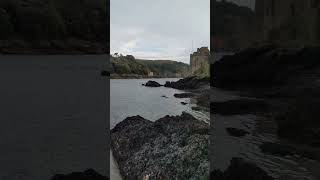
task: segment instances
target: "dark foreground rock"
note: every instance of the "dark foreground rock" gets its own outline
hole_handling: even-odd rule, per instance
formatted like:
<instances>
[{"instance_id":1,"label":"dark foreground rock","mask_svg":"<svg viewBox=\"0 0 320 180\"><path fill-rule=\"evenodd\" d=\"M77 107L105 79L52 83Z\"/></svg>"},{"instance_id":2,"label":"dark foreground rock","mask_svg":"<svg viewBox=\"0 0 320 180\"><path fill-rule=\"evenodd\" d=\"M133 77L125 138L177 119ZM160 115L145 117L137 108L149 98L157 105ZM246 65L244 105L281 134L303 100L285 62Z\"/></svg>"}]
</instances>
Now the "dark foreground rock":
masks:
<instances>
[{"instance_id":1,"label":"dark foreground rock","mask_svg":"<svg viewBox=\"0 0 320 180\"><path fill-rule=\"evenodd\" d=\"M220 60L214 63L210 68L212 76L211 81L213 86L223 88L230 88L234 89L254 87L254 88L276 86L287 84L289 80L294 79L302 74L304 74L306 69L312 69L320 67L320 63L319 59L320 55L320 47L309 47L297 49L288 49L280 48L270 45L271 46L266 46L254 48L250 48L239 52L233 55L225 56Z\"/></svg>"},{"instance_id":2,"label":"dark foreground rock","mask_svg":"<svg viewBox=\"0 0 320 180\"><path fill-rule=\"evenodd\" d=\"M226 128L227 132L232 136L237 137L242 137L250 133L242 129L232 128Z\"/></svg>"},{"instance_id":3,"label":"dark foreground rock","mask_svg":"<svg viewBox=\"0 0 320 180\"><path fill-rule=\"evenodd\" d=\"M288 138L296 142L305 144L310 145L316 147L320 147L320 113L319 109L320 105L320 91L318 94L312 93L310 91L305 94L312 94L307 96L301 96L290 102L287 108L283 111L274 116L278 125L278 133L280 137Z\"/></svg>"},{"instance_id":4,"label":"dark foreground rock","mask_svg":"<svg viewBox=\"0 0 320 180\"><path fill-rule=\"evenodd\" d=\"M183 112L181 116L166 116L154 122L145 119L139 116L129 117L115 126L111 131L111 145L114 156L119 166L120 171L124 179L199 179L208 179L209 175L208 147L209 135L209 125L196 119L191 115Z\"/></svg>"},{"instance_id":5,"label":"dark foreground rock","mask_svg":"<svg viewBox=\"0 0 320 180\"><path fill-rule=\"evenodd\" d=\"M249 99L241 99L237 100L232 100L224 102L212 102L210 106L211 110L211 113L225 115L245 114L252 114L262 112L266 112L268 106L265 102L261 100Z\"/></svg>"},{"instance_id":6,"label":"dark foreground rock","mask_svg":"<svg viewBox=\"0 0 320 180\"><path fill-rule=\"evenodd\" d=\"M180 93L178 94L174 94L174 97L179 98L190 98L196 96L192 93Z\"/></svg>"},{"instance_id":7,"label":"dark foreground rock","mask_svg":"<svg viewBox=\"0 0 320 180\"><path fill-rule=\"evenodd\" d=\"M263 153L273 154L271 155L281 156L294 155L296 151L297 150L293 147L288 145L285 145L277 143L266 142L262 144L261 143L260 148Z\"/></svg>"},{"instance_id":8,"label":"dark foreground rock","mask_svg":"<svg viewBox=\"0 0 320 180\"><path fill-rule=\"evenodd\" d=\"M94 170L93 169L89 169L83 172L75 172L68 174L64 175L62 174L58 174L52 177L51 180L108 180L110 179L105 176L103 176L98 173Z\"/></svg>"},{"instance_id":9,"label":"dark foreground rock","mask_svg":"<svg viewBox=\"0 0 320 180\"><path fill-rule=\"evenodd\" d=\"M254 164L249 162L247 162L240 158L233 158L229 167L223 172L219 170L215 170L211 172L210 177L211 180L274 180L274 178L270 176L263 170Z\"/></svg>"},{"instance_id":10,"label":"dark foreground rock","mask_svg":"<svg viewBox=\"0 0 320 180\"><path fill-rule=\"evenodd\" d=\"M187 90L200 88L202 86L209 85L210 81L210 79L209 77L203 78L195 76L191 76L191 77L184 78L179 80L175 82L171 82L167 81L164 86L165 87L167 87L182 90Z\"/></svg>"},{"instance_id":11,"label":"dark foreground rock","mask_svg":"<svg viewBox=\"0 0 320 180\"><path fill-rule=\"evenodd\" d=\"M148 82L144 84L144 86L151 87L158 87L162 86L162 85L155 81L148 81Z\"/></svg>"},{"instance_id":12,"label":"dark foreground rock","mask_svg":"<svg viewBox=\"0 0 320 180\"><path fill-rule=\"evenodd\" d=\"M265 142L259 146L262 152L270 155L283 157L284 156L299 156L307 158L314 160L320 161L320 150L316 148L310 148L303 146L296 146L284 144L269 142Z\"/></svg>"}]
</instances>

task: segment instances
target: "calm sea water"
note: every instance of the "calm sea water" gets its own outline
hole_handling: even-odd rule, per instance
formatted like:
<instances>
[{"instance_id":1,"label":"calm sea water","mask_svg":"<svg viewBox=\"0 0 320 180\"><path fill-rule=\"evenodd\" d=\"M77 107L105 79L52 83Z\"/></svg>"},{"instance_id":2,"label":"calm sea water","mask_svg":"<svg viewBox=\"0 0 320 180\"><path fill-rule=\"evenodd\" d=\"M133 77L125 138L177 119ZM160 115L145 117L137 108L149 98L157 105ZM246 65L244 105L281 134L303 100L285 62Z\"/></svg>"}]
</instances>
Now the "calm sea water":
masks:
<instances>
[{"instance_id":1,"label":"calm sea water","mask_svg":"<svg viewBox=\"0 0 320 180\"><path fill-rule=\"evenodd\" d=\"M111 114L110 123L110 128L112 128L118 123L125 119L126 117L139 115L149 120L154 121L158 119L167 115L180 115L184 111L188 112L200 120L203 120L209 122L209 113L205 112L197 112L192 110L191 107L196 105L194 103L190 98L179 99L172 96L176 93L183 93L184 91L163 87L154 88L142 86L142 84L146 82L151 79L119 79L115 80L110 80L110 110ZM112 180L117 180L121 179L117 166L112 158L112 154L110 154L111 159L110 168L111 166L110 176ZM168 79L152 79L163 85L166 81L176 81L179 79L166 78ZM182 105L181 102L185 102L189 104L186 105Z\"/></svg>"},{"instance_id":2,"label":"calm sea water","mask_svg":"<svg viewBox=\"0 0 320 180\"><path fill-rule=\"evenodd\" d=\"M101 70L106 62L106 56L0 56L0 117L1 121L0 130L0 180L41 180L50 179L55 173L70 173L74 171L83 171L89 168L93 168L102 174L107 175L109 162L107 138L108 127L108 95L108 80L100 75Z\"/></svg>"}]
</instances>

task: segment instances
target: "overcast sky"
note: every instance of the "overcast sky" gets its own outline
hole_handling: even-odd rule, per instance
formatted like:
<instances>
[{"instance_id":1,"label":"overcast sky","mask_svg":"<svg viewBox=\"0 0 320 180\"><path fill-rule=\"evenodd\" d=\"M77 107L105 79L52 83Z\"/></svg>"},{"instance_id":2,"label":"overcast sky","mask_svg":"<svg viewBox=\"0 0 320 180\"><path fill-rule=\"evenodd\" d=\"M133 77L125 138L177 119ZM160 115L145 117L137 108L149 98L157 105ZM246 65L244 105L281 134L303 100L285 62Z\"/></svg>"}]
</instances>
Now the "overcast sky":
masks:
<instances>
[{"instance_id":1,"label":"overcast sky","mask_svg":"<svg viewBox=\"0 0 320 180\"><path fill-rule=\"evenodd\" d=\"M110 21L111 35L111 53L121 53L124 55L132 54L137 58L150 59L169 59L189 63L190 52L192 54L192 44L195 49L202 46L210 46L210 0L111 0L111 17Z\"/></svg>"}]
</instances>

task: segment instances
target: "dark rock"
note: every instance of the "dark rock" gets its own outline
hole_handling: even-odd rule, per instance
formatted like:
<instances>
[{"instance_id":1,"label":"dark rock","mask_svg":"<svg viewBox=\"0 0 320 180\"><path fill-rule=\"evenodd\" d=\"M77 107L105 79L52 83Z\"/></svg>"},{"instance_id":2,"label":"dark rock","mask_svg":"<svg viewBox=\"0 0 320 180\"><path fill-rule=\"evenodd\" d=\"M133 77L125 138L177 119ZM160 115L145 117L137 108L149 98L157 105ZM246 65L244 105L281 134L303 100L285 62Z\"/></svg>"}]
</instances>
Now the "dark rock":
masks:
<instances>
[{"instance_id":1,"label":"dark rock","mask_svg":"<svg viewBox=\"0 0 320 180\"><path fill-rule=\"evenodd\" d=\"M274 180L274 178L268 175L264 170L260 168L256 165L250 162L247 162L240 158L233 158L229 167L223 172L219 170L215 170L210 173L210 179L213 180Z\"/></svg>"},{"instance_id":2,"label":"dark rock","mask_svg":"<svg viewBox=\"0 0 320 180\"><path fill-rule=\"evenodd\" d=\"M174 94L174 97L179 98L189 98L194 97L194 94L192 93L182 93L178 94Z\"/></svg>"},{"instance_id":3,"label":"dark rock","mask_svg":"<svg viewBox=\"0 0 320 180\"><path fill-rule=\"evenodd\" d=\"M262 144L261 143L260 148L263 153L266 153L274 155L281 156L294 155L296 153L296 149L294 147L286 145L276 143L266 142Z\"/></svg>"},{"instance_id":4,"label":"dark rock","mask_svg":"<svg viewBox=\"0 0 320 180\"><path fill-rule=\"evenodd\" d=\"M210 87L209 89L201 90L200 94L196 95L195 100L196 98L196 104L199 106L203 107L209 111L210 107L210 100L211 92Z\"/></svg>"},{"instance_id":5,"label":"dark rock","mask_svg":"<svg viewBox=\"0 0 320 180\"><path fill-rule=\"evenodd\" d=\"M232 100L224 102L213 102L210 104L211 112L211 113L225 115L245 114L252 114L260 112L264 112L267 110L268 106L263 100L247 99L241 99L237 100Z\"/></svg>"},{"instance_id":6,"label":"dark rock","mask_svg":"<svg viewBox=\"0 0 320 180\"><path fill-rule=\"evenodd\" d=\"M200 87L205 85L209 85L210 81L210 79L209 77L205 78L201 78L196 76L192 76L190 77L184 78L179 80L176 82L171 82L167 81L164 86L164 87L168 87L181 90L192 89L196 89Z\"/></svg>"},{"instance_id":7,"label":"dark rock","mask_svg":"<svg viewBox=\"0 0 320 180\"><path fill-rule=\"evenodd\" d=\"M74 172L66 175L60 174L55 175L50 179L53 180L109 180L109 178L98 173L92 169L89 169L83 172Z\"/></svg>"},{"instance_id":8,"label":"dark rock","mask_svg":"<svg viewBox=\"0 0 320 180\"><path fill-rule=\"evenodd\" d=\"M101 74L101 76L105 76L110 77L110 72L106 71L102 71Z\"/></svg>"},{"instance_id":9,"label":"dark rock","mask_svg":"<svg viewBox=\"0 0 320 180\"><path fill-rule=\"evenodd\" d=\"M148 177L151 179L208 179L209 175L208 147L209 135L209 125L196 119L191 115L183 112L181 116L166 116L154 122L149 121L139 116L129 117L115 126L111 131L111 147L115 158L119 166L120 172L124 179L143 179Z\"/></svg>"},{"instance_id":10,"label":"dark rock","mask_svg":"<svg viewBox=\"0 0 320 180\"><path fill-rule=\"evenodd\" d=\"M265 142L259 146L262 152L276 156L287 156L298 155L307 158L319 161L320 159L320 153L318 149L309 148L301 147L300 148L289 145L276 143L269 142Z\"/></svg>"},{"instance_id":11,"label":"dark rock","mask_svg":"<svg viewBox=\"0 0 320 180\"><path fill-rule=\"evenodd\" d=\"M149 81L144 85L147 87L158 87L162 86L162 85L155 81Z\"/></svg>"},{"instance_id":12,"label":"dark rock","mask_svg":"<svg viewBox=\"0 0 320 180\"><path fill-rule=\"evenodd\" d=\"M320 114L319 108L320 106L320 98L319 94L309 92L305 92L311 95L298 97L293 101L289 102L289 104L286 110L279 112L275 117L276 121L278 125L278 135L281 137L290 139L296 142L313 146L320 147L320 120L319 122Z\"/></svg>"},{"instance_id":13,"label":"dark rock","mask_svg":"<svg viewBox=\"0 0 320 180\"><path fill-rule=\"evenodd\" d=\"M189 103L183 102L180 103L183 105L187 105Z\"/></svg>"},{"instance_id":14,"label":"dark rock","mask_svg":"<svg viewBox=\"0 0 320 180\"><path fill-rule=\"evenodd\" d=\"M169 98L167 96L163 95L160 97L167 98Z\"/></svg>"},{"instance_id":15,"label":"dark rock","mask_svg":"<svg viewBox=\"0 0 320 180\"><path fill-rule=\"evenodd\" d=\"M294 79L302 73L306 68L311 69L320 66L320 62L316 59L319 59L320 55L319 47L298 49L289 49L279 48L272 46L262 46L264 47L251 48L241 51L233 55L223 57L220 61L215 62L211 67L211 82L213 86L223 88L229 88L234 89L255 87L253 88L276 86L287 84L289 79Z\"/></svg>"},{"instance_id":16,"label":"dark rock","mask_svg":"<svg viewBox=\"0 0 320 180\"><path fill-rule=\"evenodd\" d=\"M232 136L238 137L242 137L250 133L246 131L241 129L233 128L226 128L227 132Z\"/></svg>"}]
</instances>

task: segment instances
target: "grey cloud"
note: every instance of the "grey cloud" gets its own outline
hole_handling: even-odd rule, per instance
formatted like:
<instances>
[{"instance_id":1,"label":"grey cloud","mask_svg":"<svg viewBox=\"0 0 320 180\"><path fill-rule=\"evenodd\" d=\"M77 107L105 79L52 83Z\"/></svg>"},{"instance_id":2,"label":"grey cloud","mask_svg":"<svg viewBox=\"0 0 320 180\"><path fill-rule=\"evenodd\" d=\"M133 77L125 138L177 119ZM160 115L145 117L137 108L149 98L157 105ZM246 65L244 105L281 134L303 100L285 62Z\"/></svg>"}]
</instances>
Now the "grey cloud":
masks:
<instances>
[{"instance_id":1,"label":"grey cloud","mask_svg":"<svg viewBox=\"0 0 320 180\"><path fill-rule=\"evenodd\" d=\"M192 40L194 43L194 48L202 46L209 46L210 42L210 0L121 0L111 0L111 52L117 52L125 54L131 54L141 58L166 59L171 59L185 62L189 62L189 55L192 51Z\"/></svg>"}]
</instances>

